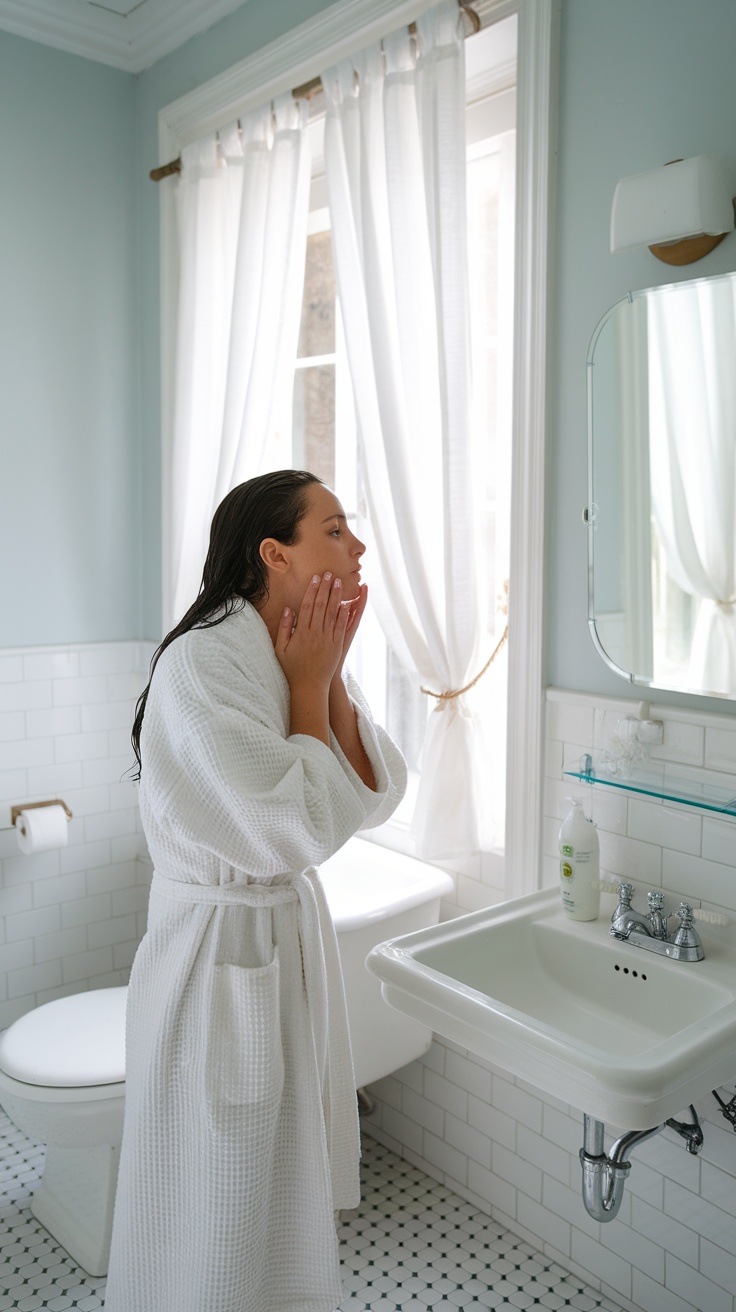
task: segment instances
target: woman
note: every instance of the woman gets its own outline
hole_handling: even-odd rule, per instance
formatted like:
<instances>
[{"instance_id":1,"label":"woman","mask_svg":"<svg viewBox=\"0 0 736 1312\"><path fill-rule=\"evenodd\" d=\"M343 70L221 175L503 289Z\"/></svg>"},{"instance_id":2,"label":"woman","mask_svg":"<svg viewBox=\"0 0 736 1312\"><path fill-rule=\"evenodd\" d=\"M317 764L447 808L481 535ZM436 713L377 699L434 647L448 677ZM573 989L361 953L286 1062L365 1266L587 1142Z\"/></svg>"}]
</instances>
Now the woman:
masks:
<instances>
[{"instance_id":1,"label":"woman","mask_svg":"<svg viewBox=\"0 0 736 1312\"><path fill-rule=\"evenodd\" d=\"M355 1092L335 936L316 867L359 829L384 822L400 800L406 780L404 761L384 731L374 725L357 686L343 675L344 661L367 602L359 571L363 546L351 532L336 496L311 474L288 470L255 478L231 491L215 513L199 598L156 652L150 681L140 700L132 737L139 768L141 817L155 869L147 930L133 965L128 1004L126 1115L107 1292L106 1312L332 1312L342 1298L333 1210L357 1205L359 1149Z\"/></svg>"}]
</instances>

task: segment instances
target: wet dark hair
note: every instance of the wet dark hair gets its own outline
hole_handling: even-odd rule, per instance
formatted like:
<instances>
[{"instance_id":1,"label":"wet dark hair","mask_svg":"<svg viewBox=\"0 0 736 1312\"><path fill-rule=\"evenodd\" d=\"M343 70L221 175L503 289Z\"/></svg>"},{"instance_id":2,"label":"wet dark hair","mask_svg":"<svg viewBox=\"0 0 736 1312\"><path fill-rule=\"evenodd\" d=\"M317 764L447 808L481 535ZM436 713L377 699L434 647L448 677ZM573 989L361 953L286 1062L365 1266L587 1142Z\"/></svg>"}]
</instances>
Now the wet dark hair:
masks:
<instances>
[{"instance_id":1,"label":"wet dark hair","mask_svg":"<svg viewBox=\"0 0 736 1312\"><path fill-rule=\"evenodd\" d=\"M140 737L151 681L161 653L178 637L195 628L213 627L246 604L259 602L268 595L268 573L260 554L260 544L268 537L289 546L297 540L300 522L306 512L309 486L322 483L318 476L306 471L282 470L255 477L235 487L221 502L212 520L208 552L197 599L158 647L151 661L149 682L138 700L131 738L137 766L132 768L132 779L141 779Z\"/></svg>"}]
</instances>

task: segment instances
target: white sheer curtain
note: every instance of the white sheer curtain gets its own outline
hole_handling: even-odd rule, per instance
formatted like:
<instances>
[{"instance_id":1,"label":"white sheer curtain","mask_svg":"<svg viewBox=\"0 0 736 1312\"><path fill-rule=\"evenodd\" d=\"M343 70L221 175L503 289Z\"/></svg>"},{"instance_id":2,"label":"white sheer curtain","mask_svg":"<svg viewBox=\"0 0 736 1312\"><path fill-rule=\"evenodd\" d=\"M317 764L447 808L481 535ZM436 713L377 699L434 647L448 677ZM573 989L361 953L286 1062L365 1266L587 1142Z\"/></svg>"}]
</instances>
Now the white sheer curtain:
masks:
<instances>
[{"instance_id":1,"label":"white sheer curtain","mask_svg":"<svg viewBox=\"0 0 736 1312\"><path fill-rule=\"evenodd\" d=\"M621 667L649 679L654 679L653 605L652 572L649 564L652 554L652 503L650 487L648 362L646 298L637 298L622 306L614 321L615 362L614 391L620 413L617 433L609 443L618 460L618 475L609 481L618 506L621 595L623 610L623 650L616 652L607 649ZM616 401L608 405L611 423L616 423ZM609 417L603 414L596 421L596 428ZM619 559L610 562L618 573Z\"/></svg>"},{"instance_id":2,"label":"white sheer curtain","mask_svg":"<svg viewBox=\"0 0 736 1312\"><path fill-rule=\"evenodd\" d=\"M179 233L179 291L173 431L169 595L171 603L170 623L177 621L197 596L213 510L231 487L258 472L268 435L277 421L278 407L291 397L290 379L297 342L304 271L310 168L306 128L306 107L288 95L221 132L184 148L177 194Z\"/></svg>"},{"instance_id":3,"label":"white sheer curtain","mask_svg":"<svg viewBox=\"0 0 736 1312\"><path fill-rule=\"evenodd\" d=\"M680 588L700 600L690 659L692 687L734 695L736 688L736 466L736 295L731 279L705 281L648 295L651 480L653 509L669 572Z\"/></svg>"},{"instance_id":4,"label":"white sheer curtain","mask_svg":"<svg viewBox=\"0 0 736 1312\"><path fill-rule=\"evenodd\" d=\"M487 631L484 568L470 440L471 393L466 218L464 53L456 0L445 0L417 20L419 57L405 28L321 75L327 101L325 157L337 279L357 412L364 518L359 530L375 548L382 577L373 594L388 642L416 682L439 694L464 688L488 656L481 646ZM429 721L414 826L421 854L435 857L479 850L483 812L480 724L467 695L439 702Z\"/></svg>"}]
</instances>

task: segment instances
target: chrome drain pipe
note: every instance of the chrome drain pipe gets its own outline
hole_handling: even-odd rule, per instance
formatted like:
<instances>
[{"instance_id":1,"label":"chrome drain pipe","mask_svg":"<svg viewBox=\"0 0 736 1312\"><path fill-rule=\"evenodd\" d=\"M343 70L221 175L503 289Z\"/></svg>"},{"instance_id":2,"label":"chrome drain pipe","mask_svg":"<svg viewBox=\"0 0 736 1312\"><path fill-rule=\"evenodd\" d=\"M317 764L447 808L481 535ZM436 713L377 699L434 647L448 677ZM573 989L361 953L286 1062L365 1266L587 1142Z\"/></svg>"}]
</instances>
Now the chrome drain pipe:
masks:
<instances>
[{"instance_id":1,"label":"chrome drain pipe","mask_svg":"<svg viewBox=\"0 0 736 1312\"><path fill-rule=\"evenodd\" d=\"M669 1126L684 1138L689 1152L697 1153L703 1142L703 1134L695 1108L691 1104L690 1109L693 1120L691 1126L671 1118L650 1130L625 1132L613 1144L609 1155L604 1149L604 1123L584 1114L584 1145L579 1154L583 1172L582 1191L585 1208L591 1217L598 1221L612 1221L618 1213L622 1202L625 1183L632 1166L628 1156L638 1145L655 1136Z\"/></svg>"},{"instance_id":2,"label":"chrome drain pipe","mask_svg":"<svg viewBox=\"0 0 736 1312\"><path fill-rule=\"evenodd\" d=\"M626 1180L632 1168L627 1155L640 1143L656 1135L665 1128L665 1122L650 1130L626 1132L612 1146L610 1156L604 1152L604 1123L584 1115L584 1145L579 1154L583 1172L582 1191L585 1208L591 1217L598 1221L612 1221L617 1215L621 1205Z\"/></svg>"}]
</instances>

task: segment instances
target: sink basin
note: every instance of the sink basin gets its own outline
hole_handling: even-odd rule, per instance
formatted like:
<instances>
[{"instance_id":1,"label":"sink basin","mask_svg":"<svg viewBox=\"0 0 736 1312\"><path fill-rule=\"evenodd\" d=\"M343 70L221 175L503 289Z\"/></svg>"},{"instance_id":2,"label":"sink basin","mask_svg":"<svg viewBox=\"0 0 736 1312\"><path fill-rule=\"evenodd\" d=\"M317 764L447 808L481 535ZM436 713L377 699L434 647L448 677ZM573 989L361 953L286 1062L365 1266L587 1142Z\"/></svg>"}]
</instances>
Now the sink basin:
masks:
<instances>
[{"instance_id":1,"label":"sink basin","mask_svg":"<svg viewBox=\"0 0 736 1312\"><path fill-rule=\"evenodd\" d=\"M623 1129L648 1129L683 1111L693 1101L736 1077L736 953L729 944L705 942L706 960L696 963L676 962L610 938L608 918L582 923L569 920L560 907L558 890L549 889L381 944L367 957L368 968L380 978L385 1001L487 1060L599 1120Z\"/></svg>"}]
</instances>

